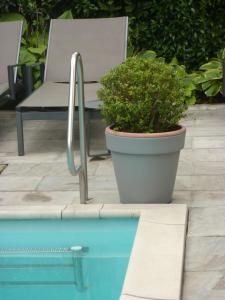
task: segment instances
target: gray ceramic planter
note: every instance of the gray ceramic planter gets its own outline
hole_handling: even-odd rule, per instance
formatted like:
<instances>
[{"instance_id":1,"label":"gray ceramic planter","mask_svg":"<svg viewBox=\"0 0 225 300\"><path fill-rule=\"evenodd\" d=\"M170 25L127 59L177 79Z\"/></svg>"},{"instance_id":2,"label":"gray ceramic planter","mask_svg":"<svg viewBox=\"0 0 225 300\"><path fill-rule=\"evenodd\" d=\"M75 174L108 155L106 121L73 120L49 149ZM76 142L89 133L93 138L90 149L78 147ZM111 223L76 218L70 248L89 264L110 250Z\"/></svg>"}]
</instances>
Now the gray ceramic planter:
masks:
<instances>
[{"instance_id":1,"label":"gray ceramic planter","mask_svg":"<svg viewBox=\"0 0 225 300\"><path fill-rule=\"evenodd\" d=\"M115 131L107 127L106 130L106 139L107 147L111 152L121 203L167 203L171 202L176 175L180 151L184 146L186 129L182 126L177 130L163 133L147 134L135 134Z\"/></svg>"}]
</instances>

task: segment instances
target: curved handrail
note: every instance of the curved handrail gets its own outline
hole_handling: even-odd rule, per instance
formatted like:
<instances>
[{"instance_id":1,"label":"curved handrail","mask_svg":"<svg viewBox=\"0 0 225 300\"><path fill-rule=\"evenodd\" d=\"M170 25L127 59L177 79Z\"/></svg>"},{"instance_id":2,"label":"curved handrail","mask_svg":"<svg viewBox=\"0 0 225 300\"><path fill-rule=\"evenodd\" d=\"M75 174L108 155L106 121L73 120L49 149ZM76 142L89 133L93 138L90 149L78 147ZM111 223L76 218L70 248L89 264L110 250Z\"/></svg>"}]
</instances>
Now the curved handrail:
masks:
<instances>
[{"instance_id":1,"label":"curved handrail","mask_svg":"<svg viewBox=\"0 0 225 300\"><path fill-rule=\"evenodd\" d=\"M86 146L85 116L84 91L83 68L82 60L81 56L78 52L74 52L71 58L70 83L69 90L68 118L67 139L67 162L70 173L74 176L79 174L80 190L80 202L85 204L88 199L87 167ZM74 142L74 116L75 110L76 88L77 84L77 88L79 115L79 124L80 146L80 165L76 166L74 160L74 148L73 150Z\"/></svg>"}]
</instances>

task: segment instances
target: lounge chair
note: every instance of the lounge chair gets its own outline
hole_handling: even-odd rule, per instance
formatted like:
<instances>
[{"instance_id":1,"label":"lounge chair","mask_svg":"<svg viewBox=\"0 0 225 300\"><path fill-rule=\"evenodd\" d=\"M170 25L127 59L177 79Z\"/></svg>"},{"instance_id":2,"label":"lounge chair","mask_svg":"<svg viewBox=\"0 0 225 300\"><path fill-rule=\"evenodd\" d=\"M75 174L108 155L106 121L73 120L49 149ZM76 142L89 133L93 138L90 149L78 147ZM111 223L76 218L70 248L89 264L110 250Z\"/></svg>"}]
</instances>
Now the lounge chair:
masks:
<instances>
[{"instance_id":1,"label":"lounge chair","mask_svg":"<svg viewBox=\"0 0 225 300\"><path fill-rule=\"evenodd\" d=\"M69 80L71 55L76 51L81 53L84 66L85 94L85 104L87 112L87 119L99 109L100 103L97 98L96 93L100 86L98 82L103 75L113 67L123 62L126 57L128 18L120 17L117 18L82 19L72 20L51 20L47 54L44 78L42 86L32 93L30 96L17 106L16 111L17 124L18 146L18 151L19 155L24 155L23 124L23 120L50 120L67 119L68 105ZM90 156L89 142L88 138L88 151Z\"/></svg>"},{"instance_id":2,"label":"lounge chair","mask_svg":"<svg viewBox=\"0 0 225 300\"><path fill-rule=\"evenodd\" d=\"M22 21L17 21L13 22L0 22L0 100L1 106L5 102L9 100L16 100L16 93L18 87L16 83L17 75L17 68L23 66L18 64L20 44L21 43L22 27Z\"/></svg>"}]
</instances>

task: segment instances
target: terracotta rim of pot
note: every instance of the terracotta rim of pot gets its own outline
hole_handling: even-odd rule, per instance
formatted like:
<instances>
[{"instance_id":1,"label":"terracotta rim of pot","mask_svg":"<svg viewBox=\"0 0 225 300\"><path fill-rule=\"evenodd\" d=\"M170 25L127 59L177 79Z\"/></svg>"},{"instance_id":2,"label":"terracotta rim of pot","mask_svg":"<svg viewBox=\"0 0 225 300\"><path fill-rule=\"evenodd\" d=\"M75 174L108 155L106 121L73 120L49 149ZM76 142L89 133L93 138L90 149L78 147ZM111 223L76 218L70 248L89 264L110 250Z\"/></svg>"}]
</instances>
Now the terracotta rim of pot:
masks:
<instances>
[{"instance_id":1,"label":"terracotta rim of pot","mask_svg":"<svg viewBox=\"0 0 225 300\"><path fill-rule=\"evenodd\" d=\"M185 133L186 129L186 128L180 125L178 125L176 130L166 132L154 133L138 133L122 132L116 131L112 129L112 126L110 126L106 127L105 133L112 135L121 137L140 138L158 138L176 136Z\"/></svg>"}]
</instances>

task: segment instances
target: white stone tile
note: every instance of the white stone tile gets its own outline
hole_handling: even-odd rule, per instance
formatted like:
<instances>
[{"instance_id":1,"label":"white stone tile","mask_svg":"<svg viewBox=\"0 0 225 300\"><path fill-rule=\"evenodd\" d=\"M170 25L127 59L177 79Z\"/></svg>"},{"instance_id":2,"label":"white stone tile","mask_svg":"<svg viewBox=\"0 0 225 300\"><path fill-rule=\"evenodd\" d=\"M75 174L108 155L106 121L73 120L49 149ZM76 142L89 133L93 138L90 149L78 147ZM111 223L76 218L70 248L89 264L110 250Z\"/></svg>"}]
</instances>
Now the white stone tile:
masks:
<instances>
[{"instance_id":1,"label":"white stone tile","mask_svg":"<svg viewBox=\"0 0 225 300\"><path fill-rule=\"evenodd\" d=\"M92 203L108 203L106 204L113 203L120 203L120 200L119 195L117 190L113 191L108 191L100 190L98 191L89 191L89 201Z\"/></svg>"},{"instance_id":2,"label":"white stone tile","mask_svg":"<svg viewBox=\"0 0 225 300\"><path fill-rule=\"evenodd\" d=\"M50 162L42 163L22 163L24 164L18 163L12 163L6 168L2 174L2 176L70 176L70 173L66 162L61 163L56 161L57 162L53 162L49 163ZM98 165L89 163L88 166L88 174L93 176L97 168L97 166Z\"/></svg>"},{"instance_id":3,"label":"white stone tile","mask_svg":"<svg viewBox=\"0 0 225 300\"><path fill-rule=\"evenodd\" d=\"M38 191L78 191L79 189L79 180L78 176L72 176L68 175L70 176L48 176L44 177L42 181L40 183L37 188Z\"/></svg>"},{"instance_id":4,"label":"white stone tile","mask_svg":"<svg viewBox=\"0 0 225 300\"><path fill-rule=\"evenodd\" d=\"M124 284L122 292L123 295L134 295L137 297L151 299L170 299L179 300L181 293L183 256L184 252L185 226L183 225L166 225L149 223L144 221L139 221L139 224L132 251Z\"/></svg>"},{"instance_id":5,"label":"white stone tile","mask_svg":"<svg viewBox=\"0 0 225 300\"><path fill-rule=\"evenodd\" d=\"M201 191L205 191L203 190L210 191L221 190L225 190L225 176L221 175L202 175L196 176L198 175L193 175L191 176L177 176L175 184L175 190L182 191L182 190Z\"/></svg>"},{"instance_id":6,"label":"white stone tile","mask_svg":"<svg viewBox=\"0 0 225 300\"><path fill-rule=\"evenodd\" d=\"M192 175L193 173L193 165L192 161L187 161L189 160L184 161L180 160L178 166L177 175Z\"/></svg>"},{"instance_id":7,"label":"white stone tile","mask_svg":"<svg viewBox=\"0 0 225 300\"><path fill-rule=\"evenodd\" d=\"M183 300L224 300L225 298L224 271L217 271L213 272L212 271L208 272L186 272L185 275L183 295Z\"/></svg>"},{"instance_id":8,"label":"white stone tile","mask_svg":"<svg viewBox=\"0 0 225 300\"><path fill-rule=\"evenodd\" d=\"M179 162L184 162L184 163L188 161L192 161L192 154L193 150L191 149L183 149L182 151L181 149L180 155Z\"/></svg>"},{"instance_id":9,"label":"white stone tile","mask_svg":"<svg viewBox=\"0 0 225 300\"><path fill-rule=\"evenodd\" d=\"M172 199L172 204L185 204L189 206L191 206L192 200L192 192L190 191L174 191Z\"/></svg>"},{"instance_id":10,"label":"white stone tile","mask_svg":"<svg viewBox=\"0 0 225 300\"><path fill-rule=\"evenodd\" d=\"M225 191L196 191L192 193L193 197L193 201L191 204L192 207L210 207L221 206L225 206Z\"/></svg>"},{"instance_id":11,"label":"white stone tile","mask_svg":"<svg viewBox=\"0 0 225 300\"><path fill-rule=\"evenodd\" d=\"M185 149L192 149L192 144L193 138L191 137L187 137L186 135L185 140L184 150Z\"/></svg>"},{"instance_id":12,"label":"white stone tile","mask_svg":"<svg viewBox=\"0 0 225 300\"><path fill-rule=\"evenodd\" d=\"M193 174L196 175L225 175L225 164L220 161L210 162L209 161L203 162L199 161L201 162L194 162L193 165Z\"/></svg>"},{"instance_id":13,"label":"white stone tile","mask_svg":"<svg viewBox=\"0 0 225 300\"><path fill-rule=\"evenodd\" d=\"M193 152L188 155L190 155L189 159L191 159L194 161L201 162L224 162L225 160L225 153L224 149L216 149L210 148L212 149L196 149L192 151Z\"/></svg>"},{"instance_id":14,"label":"white stone tile","mask_svg":"<svg viewBox=\"0 0 225 300\"><path fill-rule=\"evenodd\" d=\"M101 161L101 162L98 167L96 173L96 175L101 175L114 176L114 169L111 157L110 159L105 160Z\"/></svg>"},{"instance_id":15,"label":"white stone tile","mask_svg":"<svg viewBox=\"0 0 225 300\"><path fill-rule=\"evenodd\" d=\"M155 300L153 299L140 297L131 295L122 295L119 300Z\"/></svg>"},{"instance_id":16,"label":"white stone tile","mask_svg":"<svg viewBox=\"0 0 225 300\"><path fill-rule=\"evenodd\" d=\"M191 208L189 211L189 223L188 232L189 236L225 236L225 206L220 206L216 207L211 207L195 208Z\"/></svg>"},{"instance_id":17,"label":"white stone tile","mask_svg":"<svg viewBox=\"0 0 225 300\"><path fill-rule=\"evenodd\" d=\"M0 206L3 205L7 205L11 206L16 205L33 205L31 206L38 205L57 205L66 204L79 203L79 193L78 191L50 192L41 192L35 191L27 192L13 191L15 192L9 191L11 192L0 192Z\"/></svg>"},{"instance_id":18,"label":"white stone tile","mask_svg":"<svg viewBox=\"0 0 225 300\"><path fill-rule=\"evenodd\" d=\"M225 237L188 237L186 243L186 247L185 270L188 271L199 271L203 272L208 271L225 270Z\"/></svg>"},{"instance_id":19,"label":"white stone tile","mask_svg":"<svg viewBox=\"0 0 225 300\"><path fill-rule=\"evenodd\" d=\"M21 206L17 206L13 205L15 206L1 206L0 213L0 218L3 219L12 219L10 218L17 219L36 219L55 218L60 219L61 217L61 213L65 206L63 205L59 205L57 206L51 205L47 207L45 206L25 206L19 205Z\"/></svg>"},{"instance_id":20,"label":"white stone tile","mask_svg":"<svg viewBox=\"0 0 225 300\"><path fill-rule=\"evenodd\" d=\"M89 179L89 190L92 191L103 191L101 190L109 191L113 191L117 190L117 188L115 176L90 176Z\"/></svg>"},{"instance_id":21,"label":"white stone tile","mask_svg":"<svg viewBox=\"0 0 225 300\"><path fill-rule=\"evenodd\" d=\"M225 127L223 126L209 126L211 127L203 126L190 126L187 128L186 135L188 137L209 137L214 136L225 136Z\"/></svg>"},{"instance_id":22,"label":"white stone tile","mask_svg":"<svg viewBox=\"0 0 225 300\"><path fill-rule=\"evenodd\" d=\"M151 207L149 204L149 209L147 210L142 211L141 218L143 221L153 223L159 224L174 225L185 225L187 221L187 215L188 211L187 210L187 206L183 204L174 204L166 205L160 204L162 205L155 205Z\"/></svg>"},{"instance_id":23,"label":"white stone tile","mask_svg":"<svg viewBox=\"0 0 225 300\"><path fill-rule=\"evenodd\" d=\"M69 205L63 210L62 214L62 218L99 218L100 216L100 211L103 205L101 204L90 204L82 205L77 204L73 205Z\"/></svg>"},{"instance_id":24,"label":"white stone tile","mask_svg":"<svg viewBox=\"0 0 225 300\"><path fill-rule=\"evenodd\" d=\"M193 149L218 148L225 148L225 138L220 136L214 136L210 137L194 137L192 143Z\"/></svg>"},{"instance_id":25,"label":"white stone tile","mask_svg":"<svg viewBox=\"0 0 225 300\"><path fill-rule=\"evenodd\" d=\"M21 177L12 177L0 176L0 191L30 191L35 190L41 180L41 177L25 177L27 178Z\"/></svg>"}]
</instances>

